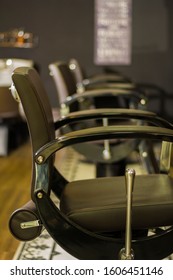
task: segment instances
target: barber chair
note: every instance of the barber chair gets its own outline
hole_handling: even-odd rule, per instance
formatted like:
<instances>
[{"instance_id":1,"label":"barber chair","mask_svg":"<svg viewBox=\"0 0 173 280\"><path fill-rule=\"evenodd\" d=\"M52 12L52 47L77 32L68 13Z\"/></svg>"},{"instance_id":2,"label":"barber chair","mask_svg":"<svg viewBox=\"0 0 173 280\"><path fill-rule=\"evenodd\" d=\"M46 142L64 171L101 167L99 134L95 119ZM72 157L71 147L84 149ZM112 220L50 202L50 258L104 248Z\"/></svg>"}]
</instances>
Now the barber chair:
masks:
<instances>
[{"instance_id":1,"label":"barber chair","mask_svg":"<svg viewBox=\"0 0 173 280\"><path fill-rule=\"evenodd\" d=\"M86 76L85 72L77 59L73 58L69 60L69 67L71 71L76 82L77 88L80 92L93 89L103 88L116 89L114 88L127 89L131 90L135 89L141 92L145 95L148 100L147 106L148 110L153 111L163 117L168 118L165 108L165 101L169 94L161 87L157 85L145 82L134 82L129 78L114 70L107 68L105 69L105 73L100 74L96 74L90 77ZM101 103L104 103L103 99L99 101L97 99L97 103L101 106Z\"/></svg>"},{"instance_id":2,"label":"barber chair","mask_svg":"<svg viewBox=\"0 0 173 280\"><path fill-rule=\"evenodd\" d=\"M173 250L173 180L171 171L172 159L173 126L167 121L159 117L155 113L133 109L102 109L90 111L73 112L53 123L52 113L48 98L38 73L33 68L24 67L15 69L12 76L13 84L11 89L16 99L21 101L24 109L31 139L33 160L31 190L31 201L13 213L9 222L10 230L15 237L24 241L30 240L40 235L44 227L56 242L66 251L78 259L106 259L110 260L121 259L132 259L153 260L162 259L170 255ZM75 145L82 142L106 139L118 139L125 138L153 139L161 142L160 165L160 174L137 175L134 169L126 170L125 176L119 176L82 180L69 182L55 167L54 163L55 153L68 146ZM146 124L138 125L134 124L120 126L116 125L112 126L88 128L70 132L55 138L55 130L74 122L81 122L85 119L98 118L119 119L136 119L143 120ZM53 196L57 197L59 202L56 204ZM152 235L148 235L149 229L153 229Z\"/></svg>"},{"instance_id":3,"label":"barber chair","mask_svg":"<svg viewBox=\"0 0 173 280\"><path fill-rule=\"evenodd\" d=\"M92 86L96 85L96 86L101 83L104 83L105 86L107 86L106 83L129 83L131 82L129 78L125 76L121 73L117 71L114 71L114 73L98 73L91 76L87 77L84 70L77 59L73 58L71 58L68 64L71 71L77 84L77 87L81 89L86 90L87 86Z\"/></svg>"},{"instance_id":4,"label":"barber chair","mask_svg":"<svg viewBox=\"0 0 173 280\"><path fill-rule=\"evenodd\" d=\"M90 90L90 93L92 93L91 89L92 90L100 90L101 94L105 93L110 94L113 92L115 92L117 96L119 90L119 94L128 93L132 93L132 91L129 86L126 91L125 87L121 92L121 89L119 85L118 90L113 91L116 87L113 88L112 82L110 87L109 83L102 83L103 79L103 77L97 80L102 84L98 87L99 84L95 84L98 85L94 87L95 82L90 81L90 82L85 82L85 79L82 79L82 71L78 70L79 66L73 69L74 64L70 63L69 64L63 61L56 61L49 64L50 75L52 76L58 94L59 104L63 103L68 96L73 94L75 93L79 93L79 94L87 91L87 84L89 85L90 83L94 86L88 89ZM115 77L116 81L123 82L128 81L121 75L116 74L118 75L113 75L111 81L113 81L113 77ZM111 98L111 102L109 102L109 107L115 107L116 105L115 100L112 104L112 96ZM103 96L99 97L103 99ZM100 92L97 92L97 96L99 93ZM106 82L110 81L106 80ZM133 92L135 91L133 88ZM109 99L110 101L110 97L109 95ZM98 96L97 97L94 98L98 98Z\"/></svg>"},{"instance_id":5,"label":"barber chair","mask_svg":"<svg viewBox=\"0 0 173 280\"><path fill-rule=\"evenodd\" d=\"M147 101L143 92L129 89L125 89L101 88L82 91L76 86L76 82L68 64L61 61L60 61L49 64L50 73L54 81L56 87L60 105L61 116L65 116L74 111L80 111L84 109L101 108L133 108L145 110ZM106 140L93 143L88 146L88 143L82 143L75 146L75 148L80 154L84 155L86 159L95 163L96 167L96 176L98 177L108 175L120 175L124 174L127 156L136 148L141 153L147 155L144 161L149 171L158 168L154 158L152 150L152 143L146 145L144 141L128 139L124 140L113 141ZM97 126L106 126L115 121L105 118L101 120L94 120ZM76 130L79 126L75 124L70 124L64 128L66 132ZM123 124L123 120L119 121L119 125ZM130 120L126 120L126 124L131 122ZM91 124L85 123L86 127Z\"/></svg>"}]
</instances>

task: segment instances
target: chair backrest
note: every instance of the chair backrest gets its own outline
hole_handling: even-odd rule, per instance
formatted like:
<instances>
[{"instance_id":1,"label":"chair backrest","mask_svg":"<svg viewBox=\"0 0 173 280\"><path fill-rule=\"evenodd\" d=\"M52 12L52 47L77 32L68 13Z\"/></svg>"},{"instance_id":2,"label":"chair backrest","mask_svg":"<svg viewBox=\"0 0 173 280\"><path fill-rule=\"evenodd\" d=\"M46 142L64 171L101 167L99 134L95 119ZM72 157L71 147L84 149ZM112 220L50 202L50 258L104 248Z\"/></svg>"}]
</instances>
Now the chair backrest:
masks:
<instances>
[{"instance_id":1,"label":"chair backrest","mask_svg":"<svg viewBox=\"0 0 173 280\"><path fill-rule=\"evenodd\" d=\"M50 140L54 139L55 135L53 123L53 119L52 112L49 100L41 80L36 70L32 68L24 67L20 67L15 69L12 75L12 79L18 94L22 102L24 111L25 112L32 140L33 140L32 147L33 145L33 152L36 152L39 148Z\"/></svg>"},{"instance_id":2,"label":"chair backrest","mask_svg":"<svg viewBox=\"0 0 173 280\"><path fill-rule=\"evenodd\" d=\"M55 133L54 129L52 112L49 100L41 80L37 72L34 68L26 67L20 67L15 69L12 75L12 80L18 95L22 103L23 109L26 116L28 126L31 138L32 151L33 156L37 150L43 145L49 141L55 138ZM52 160L50 160L50 171L52 168ZM33 173L35 172L33 167ZM33 175L32 178L36 178ZM31 183L34 185L34 182Z\"/></svg>"},{"instance_id":3,"label":"chair backrest","mask_svg":"<svg viewBox=\"0 0 173 280\"><path fill-rule=\"evenodd\" d=\"M73 74L77 84L82 84L84 79L85 79L85 75L83 70L79 63L75 58L71 58L69 61L69 67L72 73Z\"/></svg>"},{"instance_id":4,"label":"chair backrest","mask_svg":"<svg viewBox=\"0 0 173 280\"><path fill-rule=\"evenodd\" d=\"M53 78L59 98L59 102L60 104L63 103L68 96L75 93L76 91L76 84L72 74L68 66L68 64L62 61L58 61L50 64L49 65L50 74Z\"/></svg>"}]
</instances>

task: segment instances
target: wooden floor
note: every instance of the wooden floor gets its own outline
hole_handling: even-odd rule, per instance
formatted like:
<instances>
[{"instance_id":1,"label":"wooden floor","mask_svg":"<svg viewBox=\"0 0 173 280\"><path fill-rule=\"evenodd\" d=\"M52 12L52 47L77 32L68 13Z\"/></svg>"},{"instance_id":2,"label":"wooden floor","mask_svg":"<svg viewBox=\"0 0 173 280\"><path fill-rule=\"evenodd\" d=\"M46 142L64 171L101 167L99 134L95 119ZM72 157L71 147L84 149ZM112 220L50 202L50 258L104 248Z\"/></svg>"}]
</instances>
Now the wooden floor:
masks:
<instances>
[{"instance_id":1,"label":"wooden floor","mask_svg":"<svg viewBox=\"0 0 173 280\"><path fill-rule=\"evenodd\" d=\"M19 148L12 152L6 157L0 157L0 260L8 260L12 259L15 252L17 248L19 243L11 234L9 230L8 225L9 218L12 212L23 205L29 200L30 194L31 169L32 164L31 157L31 153L30 146L29 142L24 144Z\"/></svg>"}]
</instances>

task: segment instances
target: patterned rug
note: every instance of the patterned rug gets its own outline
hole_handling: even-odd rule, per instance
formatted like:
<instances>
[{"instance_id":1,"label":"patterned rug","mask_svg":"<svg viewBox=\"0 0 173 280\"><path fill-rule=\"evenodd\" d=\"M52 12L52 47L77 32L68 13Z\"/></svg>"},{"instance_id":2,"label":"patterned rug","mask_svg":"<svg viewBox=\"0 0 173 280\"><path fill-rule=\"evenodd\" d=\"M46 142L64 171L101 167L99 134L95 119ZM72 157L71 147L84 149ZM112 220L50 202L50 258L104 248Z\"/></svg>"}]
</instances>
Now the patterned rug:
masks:
<instances>
[{"instance_id":1,"label":"patterned rug","mask_svg":"<svg viewBox=\"0 0 173 280\"><path fill-rule=\"evenodd\" d=\"M27 242L21 242L15 254L13 259L18 260L70 260L75 259L74 257L70 255L66 252L58 245L57 245L47 232L45 229L42 234L37 238L34 240Z\"/></svg>"}]
</instances>

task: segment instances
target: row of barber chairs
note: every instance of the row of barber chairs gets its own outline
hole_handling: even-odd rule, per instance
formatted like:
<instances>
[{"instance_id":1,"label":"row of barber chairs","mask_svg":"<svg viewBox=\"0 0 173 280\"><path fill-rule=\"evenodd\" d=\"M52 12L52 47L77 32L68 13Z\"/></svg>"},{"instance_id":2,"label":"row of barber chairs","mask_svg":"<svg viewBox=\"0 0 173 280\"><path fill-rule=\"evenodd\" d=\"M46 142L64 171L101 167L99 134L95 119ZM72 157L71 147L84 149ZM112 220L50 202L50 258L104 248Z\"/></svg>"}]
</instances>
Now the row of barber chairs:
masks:
<instances>
[{"instance_id":1,"label":"row of barber chairs","mask_svg":"<svg viewBox=\"0 0 173 280\"><path fill-rule=\"evenodd\" d=\"M33 164L32 170L31 199L28 203L13 213L9 222L10 230L15 237L23 241L31 240L39 236L44 228L60 246L70 254L79 259L163 259L169 256L173 250L172 242L173 236L173 194L172 159L173 125L165 119L148 110L146 104L147 99L144 88L132 85L130 81L120 73L97 77L92 83L82 77L80 81L76 82L74 70L74 60L70 63L55 63L48 65L56 85L60 85L59 91L60 115L57 121L54 121L48 95L37 71L31 67L19 67L15 69L12 75L13 84L11 88L12 93L16 100L21 102L30 134ZM87 160L107 166L108 172L98 169L95 179L86 179L69 182L55 166L55 154L67 147L71 147L85 156ZM145 165L147 173L141 175L137 174L134 169L126 169L126 164L130 155L134 150L138 152L140 159ZM159 158L155 155L153 145L156 142L160 144ZM112 166L119 167L112 170ZM64 77L68 78L66 83Z\"/></svg>"},{"instance_id":2,"label":"row of barber chairs","mask_svg":"<svg viewBox=\"0 0 173 280\"><path fill-rule=\"evenodd\" d=\"M118 72L109 74L97 74L89 78L85 78L84 72L79 63L76 59L72 59L67 63L63 61L59 61L49 64L50 75L52 76L56 89L61 112L61 116L68 114L70 112L84 109L101 108L123 108L147 110L148 104L147 106L148 92L146 89L147 85L135 84L128 78ZM78 145L76 149L92 161L95 161L97 168L97 176L105 176L107 172L113 175L118 171L120 175L124 174L124 168L126 164L126 160L124 160L128 154L138 146L140 155L145 155L144 163L148 170L158 170L156 166L155 159L152 152L152 143L146 145L146 141L141 141L140 146L137 145L138 141L131 140L127 141L119 141L119 145L117 145L117 138L115 144L110 145L109 141L105 140L103 145L93 144L89 143L89 149L87 144ZM113 123L106 118L103 118L101 125L106 126ZM122 125L122 120L118 122ZM100 124L97 120L97 125Z\"/></svg>"}]
</instances>

